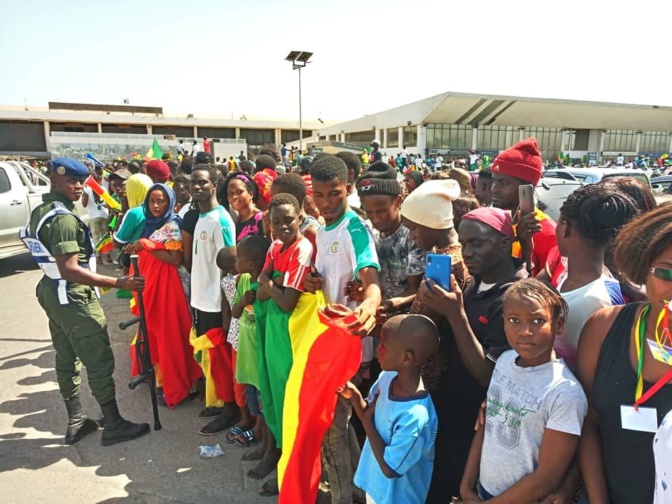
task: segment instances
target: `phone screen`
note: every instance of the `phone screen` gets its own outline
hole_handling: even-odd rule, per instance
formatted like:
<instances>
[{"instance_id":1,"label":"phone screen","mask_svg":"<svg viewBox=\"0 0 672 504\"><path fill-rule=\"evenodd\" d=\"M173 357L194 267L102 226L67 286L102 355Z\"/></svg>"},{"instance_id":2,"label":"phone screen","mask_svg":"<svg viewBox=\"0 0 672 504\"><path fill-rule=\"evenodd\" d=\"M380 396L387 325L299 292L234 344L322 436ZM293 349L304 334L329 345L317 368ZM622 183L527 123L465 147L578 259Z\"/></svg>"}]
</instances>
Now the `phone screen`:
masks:
<instances>
[{"instance_id":1,"label":"phone screen","mask_svg":"<svg viewBox=\"0 0 672 504\"><path fill-rule=\"evenodd\" d=\"M535 208L534 193L534 187L529 184L524 185L519 185L519 206L521 215L526 215L530 213L534 212Z\"/></svg>"}]
</instances>

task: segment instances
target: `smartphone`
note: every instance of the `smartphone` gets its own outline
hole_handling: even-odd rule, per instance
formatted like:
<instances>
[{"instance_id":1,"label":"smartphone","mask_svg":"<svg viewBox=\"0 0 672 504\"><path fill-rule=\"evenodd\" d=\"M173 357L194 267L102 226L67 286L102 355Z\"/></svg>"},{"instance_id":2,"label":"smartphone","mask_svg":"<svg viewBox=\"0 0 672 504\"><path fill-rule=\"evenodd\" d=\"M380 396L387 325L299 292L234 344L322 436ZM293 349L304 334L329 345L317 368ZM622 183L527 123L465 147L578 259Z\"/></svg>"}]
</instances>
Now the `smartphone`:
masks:
<instances>
[{"instance_id":1,"label":"smartphone","mask_svg":"<svg viewBox=\"0 0 672 504\"><path fill-rule=\"evenodd\" d=\"M521 216L534 212L536 207L534 197L534 186L529 184L519 185L519 204L520 212Z\"/></svg>"},{"instance_id":2,"label":"smartphone","mask_svg":"<svg viewBox=\"0 0 672 504\"><path fill-rule=\"evenodd\" d=\"M426 257L426 265L425 278L433 280L438 285L446 291L450 291L450 281L451 275L452 259L450 255L427 254Z\"/></svg>"}]
</instances>

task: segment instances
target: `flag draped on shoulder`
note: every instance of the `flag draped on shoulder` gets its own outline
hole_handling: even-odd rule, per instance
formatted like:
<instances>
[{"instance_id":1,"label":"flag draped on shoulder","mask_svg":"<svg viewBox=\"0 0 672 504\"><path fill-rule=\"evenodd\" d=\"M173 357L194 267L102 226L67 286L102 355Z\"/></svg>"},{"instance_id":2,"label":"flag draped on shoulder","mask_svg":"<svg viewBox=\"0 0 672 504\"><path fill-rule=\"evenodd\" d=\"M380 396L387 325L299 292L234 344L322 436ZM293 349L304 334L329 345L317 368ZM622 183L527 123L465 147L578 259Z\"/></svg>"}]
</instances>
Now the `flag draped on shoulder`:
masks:
<instances>
[{"instance_id":1,"label":"flag draped on shoulder","mask_svg":"<svg viewBox=\"0 0 672 504\"><path fill-rule=\"evenodd\" d=\"M286 387L284 403L282 456L278 465L278 473L280 494L278 503L283 504L306 504L315 503L321 474L321 447L323 439L333 420L337 398L336 391L357 373L361 359L361 338L351 335L346 325L356 320L351 311L344 307L333 306L327 307L322 293L318 291L303 302L300 310L295 310L289 322L289 329L292 336L293 364Z\"/></svg>"}]
</instances>

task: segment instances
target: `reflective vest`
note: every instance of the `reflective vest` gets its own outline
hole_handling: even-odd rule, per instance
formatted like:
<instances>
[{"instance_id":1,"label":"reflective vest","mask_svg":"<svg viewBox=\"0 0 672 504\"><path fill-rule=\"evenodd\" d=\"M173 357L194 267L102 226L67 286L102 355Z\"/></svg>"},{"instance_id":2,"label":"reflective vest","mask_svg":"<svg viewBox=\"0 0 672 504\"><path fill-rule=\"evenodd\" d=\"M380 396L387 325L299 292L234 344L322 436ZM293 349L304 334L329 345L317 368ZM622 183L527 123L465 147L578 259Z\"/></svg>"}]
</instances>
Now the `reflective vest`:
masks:
<instances>
[{"instance_id":1,"label":"reflective vest","mask_svg":"<svg viewBox=\"0 0 672 504\"><path fill-rule=\"evenodd\" d=\"M69 304L67 293L68 282L62 278L57 266L56 261L47 248L38 238L42 226L49 220L58 215L70 215L76 218L83 227L91 243L92 254L87 262L79 262L80 266L95 272L96 268L95 246L93 242L89 228L76 214L69 210L61 202L55 202L51 204L51 209L42 218L37 224L34 235L30 235L30 224L20 230L20 238L26 246L34 259L44 274L55 282L59 301L61 305ZM98 289L94 288L97 297L100 297Z\"/></svg>"}]
</instances>

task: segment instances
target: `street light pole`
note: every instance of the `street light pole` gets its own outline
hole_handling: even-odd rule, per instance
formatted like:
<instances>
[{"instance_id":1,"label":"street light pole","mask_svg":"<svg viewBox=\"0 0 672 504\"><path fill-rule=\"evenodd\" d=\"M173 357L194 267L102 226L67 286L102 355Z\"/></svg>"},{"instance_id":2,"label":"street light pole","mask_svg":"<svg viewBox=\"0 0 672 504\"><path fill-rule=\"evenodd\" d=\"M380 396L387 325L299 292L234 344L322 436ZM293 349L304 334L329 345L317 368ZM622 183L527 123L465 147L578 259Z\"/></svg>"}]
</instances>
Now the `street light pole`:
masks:
<instances>
[{"instance_id":1,"label":"street light pole","mask_svg":"<svg viewBox=\"0 0 672 504\"><path fill-rule=\"evenodd\" d=\"M291 51L285 59L287 61L291 61L293 70L299 70L299 128L300 132L299 145L299 153L303 153L303 138L302 115L302 92L301 73L301 69L305 67L309 61L308 60L312 57L313 53L304 51Z\"/></svg>"},{"instance_id":2,"label":"street light pole","mask_svg":"<svg viewBox=\"0 0 672 504\"><path fill-rule=\"evenodd\" d=\"M299 143L300 141L299 151L301 155L303 151L302 144L303 135L302 120L302 98L301 75L301 66L298 66L299 84L299 124L300 134Z\"/></svg>"}]
</instances>

